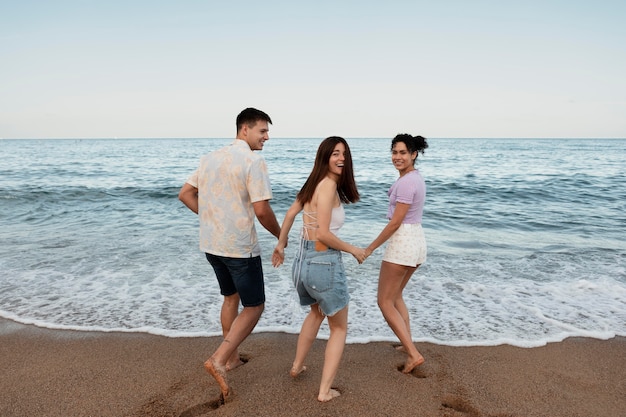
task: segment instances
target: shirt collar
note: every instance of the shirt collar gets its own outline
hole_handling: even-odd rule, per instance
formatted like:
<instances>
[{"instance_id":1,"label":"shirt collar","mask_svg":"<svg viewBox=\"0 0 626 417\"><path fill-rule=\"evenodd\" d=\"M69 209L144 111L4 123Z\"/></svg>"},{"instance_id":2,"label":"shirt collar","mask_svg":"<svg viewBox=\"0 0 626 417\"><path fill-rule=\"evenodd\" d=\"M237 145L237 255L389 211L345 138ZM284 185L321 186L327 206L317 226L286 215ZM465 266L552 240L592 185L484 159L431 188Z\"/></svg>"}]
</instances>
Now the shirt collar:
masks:
<instances>
[{"instance_id":1,"label":"shirt collar","mask_svg":"<svg viewBox=\"0 0 626 417\"><path fill-rule=\"evenodd\" d=\"M241 139L235 139L233 143L230 145L235 146L248 149L249 150L251 150L249 145L245 140Z\"/></svg>"}]
</instances>

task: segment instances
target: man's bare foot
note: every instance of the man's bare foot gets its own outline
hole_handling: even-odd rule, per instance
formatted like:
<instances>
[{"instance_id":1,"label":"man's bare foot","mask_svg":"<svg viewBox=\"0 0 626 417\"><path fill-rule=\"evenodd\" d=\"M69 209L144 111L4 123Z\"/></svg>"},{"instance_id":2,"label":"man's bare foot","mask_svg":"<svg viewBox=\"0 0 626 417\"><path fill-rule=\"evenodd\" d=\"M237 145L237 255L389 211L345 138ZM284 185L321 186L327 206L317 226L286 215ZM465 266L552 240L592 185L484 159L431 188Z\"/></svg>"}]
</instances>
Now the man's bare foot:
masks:
<instances>
[{"instance_id":1,"label":"man's bare foot","mask_svg":"<svg viewBox=\"0 0 626 417\"><path fill-rule=\"evenodd\" d=\"M341 394L338 390L334 389L331 388L328 393L318 395L318 401L323 402L327 402L341 395Z\"/></svg>"},{"instance_id":2,"label":"man's bare foot","mask_svg":"<svg viewBox=\"0 0 626 417\"><path fill-rule=\"evenodd\" d=\"M293 378L295 378L307 370L307 367L303 365L300 368L292 367L290 371L290 376Z\"/></svg>"},{"instance_id":3,"label":"man's bare foot","mask_svg":"<svg viewBox=\"0 0 626 417\"><path fill-rule=\"evenodd\" d=\"M220 387L221 393L224 400L226 400L230 393L230 388L227 382L226 375L226 371L225 367L219 365L210 357L204 364L205 369L212 375L217 382Z\"/></svg>"},{"instance_id":4,"label":"man's bare foot","mask_svg":"<svg viewBox=\"0 0 626 417\"><path fill-rule=\"evenodd\" d=\"M402 345L401 344L396 346L395 345L395 349L400 352L407 353L407 352L406 348Z\"/></svg>"},{"instance_id":5,"label":"man's bare foot","mask_svg":"<svg viewBox=\"0 0 626 417\"><path fill-rule=\"evenodd\" d=\"M220 391L220 395L219 400L221 405L223 405L227 402L233 398L233 393L232 388L229 388L229 390L226 396L222 393Z\"/></svg>"},{"instance_id":6,"label":"man's bare foot","mask_svg":"<svg viewBox=\"0 0 626 417\"><path fill-rule=\"evenodd\" d=\"M230 361L226 363L225 368L226 371L230 371L239 367L240 366L244 365L245 362L238 358L236 361L230 362Z\"/></svg>"},{"instance_id":7,"label":"man's bare foot","mask_svg":"<svg viewBox=\"0 0 626 417\"><path fill-rule=\"evenodd\" d=\"M403 373L407 374L411 372L418 366L419 366L425 362L425 360L420 354L419 357L415 360L410 361L410 359L406 362L404 367L402 371Z\"/></svg>"},{"instance_id":8,"label":"man's bare foot","mask_svg":"<svg viewBox=\"0 0 626 417\"><path fill-rule=\"evenodd\" d=\"M248 362L248 358L247 355L240 355L238 351L239 350L235 350L227 360L225 366L226 371L230 371L235 369L243 365Z\"/></svg>"}]
</instances>

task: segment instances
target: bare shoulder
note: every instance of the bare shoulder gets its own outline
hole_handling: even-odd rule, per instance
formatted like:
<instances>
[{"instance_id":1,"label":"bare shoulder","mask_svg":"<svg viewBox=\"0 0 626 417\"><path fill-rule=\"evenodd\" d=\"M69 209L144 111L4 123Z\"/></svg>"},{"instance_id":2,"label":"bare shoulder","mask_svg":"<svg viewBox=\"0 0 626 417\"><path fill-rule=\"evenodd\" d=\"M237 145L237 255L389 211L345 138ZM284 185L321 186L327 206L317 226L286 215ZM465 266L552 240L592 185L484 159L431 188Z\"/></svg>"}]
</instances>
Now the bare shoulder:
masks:
<instances>
[{"instance_id":1,"label":"bare shoulder","mask_svg":"<svg viewBox=\"0 0 626 417\"><path fill-rule=\"evenodd\" d=\"M318 185L316 191L322 192L325 193L331 193L329 192L335 193L337 189L337 183L331 179L327 177L323 179L322 179Z\"/></svg>"},{"instance_id":2,"label":"bare shoulder","mask_svg":"<svg viewBox=\"0 0 626 417\"><path fill-rule=\"evenodd\" d=\"M336 205L337 193L337 186L336 182L329 178L324 178L318 185L314 194L312 203L317 207L319 203L324 207L332 207Z\"/></svg>"}]
</instances>

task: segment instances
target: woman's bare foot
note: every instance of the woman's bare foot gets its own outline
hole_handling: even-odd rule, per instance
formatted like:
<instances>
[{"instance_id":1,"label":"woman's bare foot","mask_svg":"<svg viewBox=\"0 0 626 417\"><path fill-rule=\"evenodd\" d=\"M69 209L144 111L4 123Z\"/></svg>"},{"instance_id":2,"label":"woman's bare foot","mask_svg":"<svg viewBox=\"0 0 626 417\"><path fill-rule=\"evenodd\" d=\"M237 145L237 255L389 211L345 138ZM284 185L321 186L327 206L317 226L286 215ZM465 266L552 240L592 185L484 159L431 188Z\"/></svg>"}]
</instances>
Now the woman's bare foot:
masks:
<instances>
[{"instance_id":1,"label":"woman's bare foot","mask_svg":"<svg viewBox=\"0 0 626 417\"><path fill-rule=\"evenodd\" d=\"M418 354L418 357L415 359L409 358L405 364L403 369L402 372L406 374L410 373L411 372L418 366L422 365L425 361L425 360L421 354Z\"/></svg>"},{"instance_id":2,"label":"woman's bare foot","mask_svg":"<svg viewBox=\"0 0 626 417\"><path fill-rule=\"evenodd\" d=\"M303 365L298 368L294 366L294 367L291 368L290 372L290 376L293 378L295 378L307 370L307 367Z\"/></svg>"},{"instance_id":3,"label":"woman's bare foot","mask_svg":"<svg viewBox=\"0 0 626 417\"><path fill-rule=\"evenodd\" d=\"M227 382L226 375L226 370L224 366L219 365L210 357L204 364L205 369L212 375L217 382L220 387L220 389L224 402L231 392L230 388Z\"/></svg>"},{"instance_id":4,"label":"woman's bare foot","mask_svg":"<svg viewBox=\"0 0 626 417\"><path fill-rule=\"evenodd\" d=\"M395 349L400 352L407 353L407 352L406 348L402 345L401 344L396 346L395 345Z\"/></svg>"},{"instance_id":5,"label":"woman's bare foot","mask_svg":"<svg viewBox=\"0 0 626 417\"><path fill-rule=\"evenodd\" d=\"M323 402L327 402L341 395L341 394L338 390L334 389L331 388L328 393L322 394L320 393L318 396L318 401Z\"/></svg>"}]
</instances>

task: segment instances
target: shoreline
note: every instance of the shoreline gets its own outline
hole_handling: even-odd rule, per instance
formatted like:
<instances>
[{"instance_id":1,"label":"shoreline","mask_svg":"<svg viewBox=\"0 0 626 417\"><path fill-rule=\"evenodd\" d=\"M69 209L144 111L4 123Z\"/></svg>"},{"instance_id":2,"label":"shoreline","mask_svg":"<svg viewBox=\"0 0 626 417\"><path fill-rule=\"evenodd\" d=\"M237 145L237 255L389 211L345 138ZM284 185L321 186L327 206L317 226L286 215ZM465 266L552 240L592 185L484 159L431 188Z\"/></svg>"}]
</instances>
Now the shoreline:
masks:
<instances>
[{"instance_id":1,"label":"shoreline","mask_svg":"<svg viewBox=\"0 0 626 417\"><path fill-rule=\"evenodd\" d=\"M117 329L95 328L50 325L46 323L38 323L32 320L22 321L18 319L0 315L0 335L24 327L32 327L44 331L84 334L111 334L146 335L177 339L188 339L221 337L221 331L204 333L192 332L171 332L158 329ZM494 347L504 345L526 349L540 347L570 339L581 338L605 341L622 337L626 339L626 335L619 335L614 332L587 332L580 334L571 334L542 340L526 341L520 341L507 338L496 340L470 341L444 341L432 338L425 338L414 341L418 344L428 344L452 347ZM349 334L345 345L356 344L383 343L398 343L397 339L391 332L392 336L386 336L351 339ZM295 329L285 329L274 326L269 328L257 325L251 334L271 333L299 336L300 325ZM321 340L328 340L327 324L324 324L317 337Z\"/></svg>"},{"instance_id":2,"label":"shoreline","mask_svg":"<svg viewBox=\"0 0 626 417\"><path fill-rule=\"evenodd\" d=\"M427 362L408 376L397 371L405 356L394 349L395 343L379 342L346 345L335 384L343 395L323 405L316 400L326 340L316 340L307 360L308 371L295 380L288 376L298 335L283 333L254 333L242 344L240 352L249 362L227 374L235 396L225 404L220 406L218 384L205 372L202 364L221 341L221 337L195 337L173 338L142 333L109 333L46 329L0 319L0 414L4 416L204 416L254 415L291 416L362 416L366 415L421 416L621 416L626 414L626 337L603 340L577 337L535 348L521 348L508 345L457 347L427 343L415 343Z\"/></svg>"}]
</instances>

